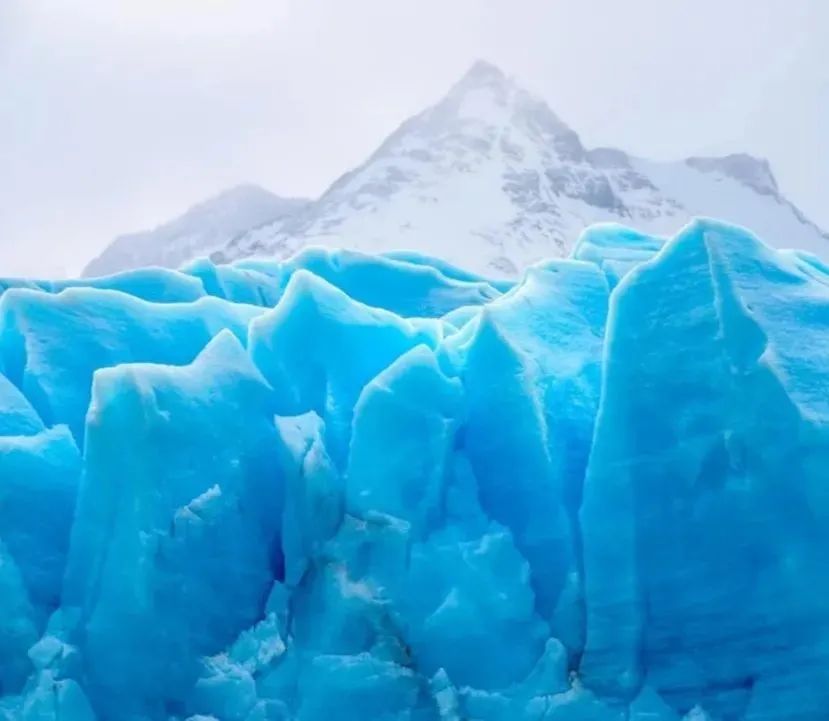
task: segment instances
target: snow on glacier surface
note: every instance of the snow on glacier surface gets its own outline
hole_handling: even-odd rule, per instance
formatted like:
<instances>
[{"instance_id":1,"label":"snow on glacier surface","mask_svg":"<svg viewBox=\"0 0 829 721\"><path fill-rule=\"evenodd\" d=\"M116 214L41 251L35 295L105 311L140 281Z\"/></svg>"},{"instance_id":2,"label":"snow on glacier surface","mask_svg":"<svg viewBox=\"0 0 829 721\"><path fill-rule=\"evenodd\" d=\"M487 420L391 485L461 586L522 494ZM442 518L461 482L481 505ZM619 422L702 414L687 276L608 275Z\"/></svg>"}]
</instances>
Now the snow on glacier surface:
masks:
<instances>
[{"instance_id":1,"label":"snow on glacier surface","mask_svg":"<svg viewBox=\"0 0 829 721\"><path fill-rule=\"evenodd\" d=\"M815 721L829 717L829 608L825 584L829 533L829 268L806 252L770 250L746 230L699 219L668 242L611 223L586 229L569 259L538 262L516 283L487 279L412 252L384 256L311 248L286 261L247 260L228 267L198 260L180 271L146 270L68 283L8 280L0 283L0 719L4 721L289 721L520 721Z\"/></svg>"}]
</instances>

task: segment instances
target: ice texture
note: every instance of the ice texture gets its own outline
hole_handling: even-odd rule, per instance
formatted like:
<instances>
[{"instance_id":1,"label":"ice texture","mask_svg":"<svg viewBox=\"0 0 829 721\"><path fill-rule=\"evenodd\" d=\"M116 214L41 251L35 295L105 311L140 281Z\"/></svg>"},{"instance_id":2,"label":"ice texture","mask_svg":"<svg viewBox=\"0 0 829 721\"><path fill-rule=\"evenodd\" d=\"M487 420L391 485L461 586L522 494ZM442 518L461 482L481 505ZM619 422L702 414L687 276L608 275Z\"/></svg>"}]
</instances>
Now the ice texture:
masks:
<instances>
[{"instance_id":1,"label":"ice texture","mask_svg":"<svg viewBox=\"0 0 829 721\"><path fill-rule=\"evenodd\" d=\"M587 229L569 259L536 263L515 283L492 281L416 253L381 256L311 248L286 261L248 260L227 267L199 260L178 271L150 269L76 282L2 281L0 300L0 721L818 721L829 717L829 605L825 583L829 551L829 268L808 253L771 250L747 230L699 219L667 242L612 224Z\"/></svg>"}]
</instances>

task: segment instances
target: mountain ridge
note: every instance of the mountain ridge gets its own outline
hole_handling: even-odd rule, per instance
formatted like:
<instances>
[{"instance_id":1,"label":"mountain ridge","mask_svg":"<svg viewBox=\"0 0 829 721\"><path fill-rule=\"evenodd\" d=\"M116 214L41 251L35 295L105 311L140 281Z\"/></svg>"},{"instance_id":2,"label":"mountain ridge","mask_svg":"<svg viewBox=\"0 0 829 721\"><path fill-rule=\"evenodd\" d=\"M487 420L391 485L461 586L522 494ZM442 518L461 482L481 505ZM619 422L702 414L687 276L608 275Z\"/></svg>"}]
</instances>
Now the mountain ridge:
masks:
<instances>
[{"instance_id":1,"label":"mountain ridge","mask_svg":"<svg viewBox=\"0 0 829 721\"><path fill-rule=\"evenodd\" d=\"M370 252L414 250L492 274L509 276L542 257L567 255L584 227L597 222L619 222L653 235L670 236L695 216L711 216L751 228L775 244L828 255L829 237L781 193L768 161L741 152L715 158L696 156L677 161L651 161L612 147L586 148L578 134L547 105L493 65L479 60L437 103L401 123L361 165L343 174L318 198L276 218L244 228L208 253L216 263L252 256L287 257L306 245L339 246Z\"/></svg>"},{"instance_id":2,"label":"mountain ridge","mask_svg":"<svg viewBox=\"0 0 829 721\"><path fill-rule=\"evenodd\" d=\"M103 252L86 266L82 273L84 277L107 274L140 266L176 267L200 255L205 255L229 241L238 233L255 225L275 220L287 213L292 213L310 200L278 196L255 184L244 183L232 187L193 205L179 217L148 230L118 236Z\"/></svg>"}]
</instances>

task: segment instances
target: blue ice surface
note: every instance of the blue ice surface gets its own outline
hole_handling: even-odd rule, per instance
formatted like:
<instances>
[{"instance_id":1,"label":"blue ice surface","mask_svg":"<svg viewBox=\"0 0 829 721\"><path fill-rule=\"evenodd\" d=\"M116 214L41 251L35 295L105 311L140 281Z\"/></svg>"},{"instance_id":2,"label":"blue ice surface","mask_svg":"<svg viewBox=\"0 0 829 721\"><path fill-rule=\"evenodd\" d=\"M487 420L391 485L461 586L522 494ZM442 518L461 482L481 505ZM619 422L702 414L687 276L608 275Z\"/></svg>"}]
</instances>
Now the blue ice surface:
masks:
<instances>
[{"instance_id":1,"label":"blue ice surface","mask_svg":"<svg viewBox=\"0 0 829 721\"><path fill-rule=\"evenodd\" d=\"M665 240L659 237L647 235L633 229L614 223L601 223L590 226L584 230L574 246L572 254L574 258L594 263L602 270L607 277L609 286L613 289L629 271L651 258L663 247Z\"/></svg>"},{"instance_id":2,"label":"blue ice surface","mask_svg":"<svg viewBox=\"0 0 829 721\"><path fill-rule=\"evenodd\" d=\"M57 293L68 288L93 288L119 291L151 302L191 302L207 294L199 278L167 269L157 268L127 271L104 277L91 279L47 280L36 280L0 278L0 295L13 288L27 288L52 293Z\"/></svg>"},{"instance_id":3,"label":"blue ice surface","mask_svg":"<svg viewBox=\"0 0 829 721\"><path fill-rule=\"evenodd\" d=\"M608 224L586 230L570 259L538 262L515 283L495 283L423 256L307 249L288 261L252 260L221 267L203 259L177 271L148 270L76 282L4 281L0 305L0 721L818 721L829 717L829 492L829 269L819 258L795 251L772 251L746 230L698 219L667 242Z\"/></svg>"}]
</instances>

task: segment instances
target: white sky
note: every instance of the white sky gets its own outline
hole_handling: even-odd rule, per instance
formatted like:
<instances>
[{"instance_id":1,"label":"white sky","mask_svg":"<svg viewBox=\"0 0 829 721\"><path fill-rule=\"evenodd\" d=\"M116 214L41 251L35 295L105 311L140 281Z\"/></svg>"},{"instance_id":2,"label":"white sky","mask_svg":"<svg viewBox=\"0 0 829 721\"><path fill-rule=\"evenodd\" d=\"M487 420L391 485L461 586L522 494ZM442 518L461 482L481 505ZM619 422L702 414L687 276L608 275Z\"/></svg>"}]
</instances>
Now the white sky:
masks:
<instances>
[{"instance_id":1,"label":"white sky","mask_svg":"<svg viewBox=\"0 0 829 721\"><path fill-rule=\"evenodd\" d=\"M62 275L76 272L117 234L153 226L183 211L188 205L233 184L250 180L285 195L316 195L345 170L363 160L402 120L438 99L476 58L491 60L543 97L591 145L613 145L654 159L743 150L769 158L784 192L825 229L829 222L829 0L0 0L0 274Z\"/></svg>"}]
</instances>

